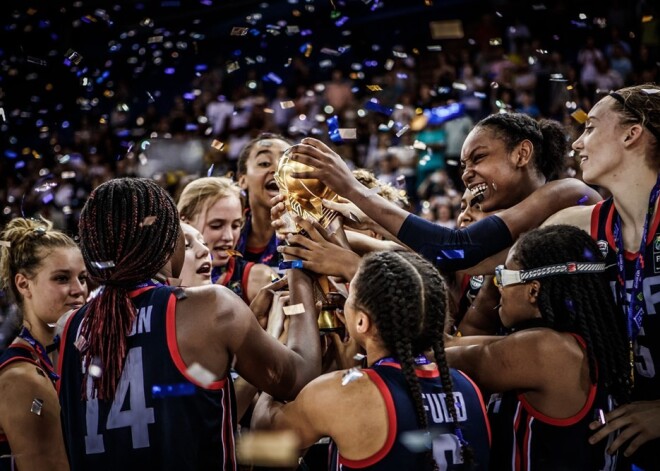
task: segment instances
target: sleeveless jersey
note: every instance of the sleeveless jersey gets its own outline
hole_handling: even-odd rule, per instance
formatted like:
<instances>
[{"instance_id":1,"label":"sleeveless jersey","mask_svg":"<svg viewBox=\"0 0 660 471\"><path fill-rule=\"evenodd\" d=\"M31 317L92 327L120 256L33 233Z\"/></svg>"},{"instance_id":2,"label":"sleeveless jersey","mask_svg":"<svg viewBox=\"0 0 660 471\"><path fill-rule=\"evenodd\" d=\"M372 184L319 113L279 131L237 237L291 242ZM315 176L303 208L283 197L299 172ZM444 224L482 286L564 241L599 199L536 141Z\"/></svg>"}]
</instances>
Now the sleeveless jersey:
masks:
<instances>
[{"instance_id":1,"label":"sleeveless jersey","mask_svg":"<svg viewBox=\"0 0 660 471\"><path fill-rule=\"evenodd\" d=\"M274 233L267 245L261 248L253 248L251 251L247 246L248 237L252 229L251 216L251 212L248 207L244 212L245 218L245 224L242 229L240 235L236 248L243 256L244 259L249 262L262 263L277 269L279 264L280 258L277 248L279 241Z\"/></svg>"},{"instance_id":2,"label":"sleeveless jersey","mask_svg":"<svg viewBox=\"0 0 660 471\"><path fill-rule=\"evenodd\" d=\"M400 436L403 432L419 430L415 405L409 394L405 378L398 363L382 363L381 365L363 370L377 386L386 404L389 424L388 436L382 449L370 457L359 461L345 459L340 455L335 445L331 446L330 469L345 471L360 469L391 471L420 470L431 470L424 453L413 453L400 441ZM430 431L433 435L433 455L441 470L455 470L466 469L462 462L460 444L447 408L438 369L426 370L416 369L419 378ZM489 461L490 431L483 400L477 387L465 374L450 368L457 414L463 436L473 451L476 470L487 470Z\"/></svg>"},{"instance_id":3,"label":"sleeveless jersey","mask_svg":"<svg viewBox=\"0 0 660 471\"><path fill-rule=\"evenodd\" d=\"M643 317L641 329L633 345L635 364L632 401L660 400L660 377L655 368L656 364L660 366L660 212L657 211L649 228L644 261L642 287L647 310ZM607 269L606 273L616 302L619 303L616 293L616 286L618 273L616 257L616 246L613 234L613 222L616 209L611 198L596 204L591 216L591 234L605 258ZM632 289L636 254L627 252L624 257L626 286L628 298ZM657 454L651 453L651 449L660 450L660 438L643 446L634 456L640 459L645 455L657 462ZM622 315L627 322L627 308L620 305ZM636 462L643 463L636 458Z\"/></svg>"},{"instance_id":4,"label":"sleeveless jersey","mask_svg":"<svg viewBox=\"0 0 660 471\"><path fill-rule=\"evenodd\" d=\"M495 470L556 471L614 470L616 466L616 458L605 453L606 446L613 440L613 436L595 445L589 444L587 440L594 432L589 429L589 424L598 418L597 408L606 413L613 409L613 402L601 388L591 384L587 400L582 409L572 417L561 419L549 417L534 409L519 391L510 391L500 394L492 394L488 406L488 415L493 432L493 441L491 453L491 468ZM581 338L573 334L584 348L584 343Z\"/></svg>"},{"instance_id":5,"label":"sleeveless jersey","mask_svg":"<svg viewBox=\"0 0 660 471\"><path fill-rule=\"evenodd\" d=\"M227 264L226 273L227 275L222 284L228 288L240 297L249 305L247 294L249 278L249 274L255 263L253 262L249 262L240 257L232 257ZM222 274L218 269L217 273L215 269L212 272L212 282L215 284Z\"/></svg>"},{"instance_id":6,"label":"sleeveless jersey","mask_svg":"<svg viewBox=\"0 0 660 471\"><path fill-rule=\"evenodd\" d=\"M33 364L40 369L45 370L34 351L30 346L22 344L11 344L0 356L0 371L7 366L13 363L20 362L27 362ZM0 471L12 471L16 469L15 464L7 438L4 434L0 433Z\"/></svg>"},{"instance_id":7,"label":"sleeveless jersey","mask_svg":"<svg viewBox=\"0 0 660 471\"><path fill-rule=\"evenodd\" d=\"M82 400L84 363L75 343L79 336L87 305L70 318L63 334L60 358L61 379L59 389L64 437L72 470L139 470L150 469L167 470L236 469L234 439L236 410L231 377L224 378L205 387L190 376L178 350L176 338L176 299L170 286L142 288L131 293L137 314L131 331L127 338L127 355L113 401L91 399L91 377L87 383L88 400ZM162 395L157 392L168 389L180 392L174 395Z\"/></svg>"}]
</instances>

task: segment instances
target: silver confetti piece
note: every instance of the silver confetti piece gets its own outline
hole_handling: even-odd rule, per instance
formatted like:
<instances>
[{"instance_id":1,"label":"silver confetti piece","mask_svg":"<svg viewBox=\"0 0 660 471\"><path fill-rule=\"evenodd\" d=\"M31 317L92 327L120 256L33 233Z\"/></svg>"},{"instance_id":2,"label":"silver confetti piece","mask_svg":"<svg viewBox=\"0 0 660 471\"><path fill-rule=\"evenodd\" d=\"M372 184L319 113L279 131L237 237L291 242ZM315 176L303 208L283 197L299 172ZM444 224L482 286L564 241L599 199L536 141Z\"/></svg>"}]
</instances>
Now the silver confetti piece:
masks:
<instances>
[{"instance_id":1,"label":"silver confetti piece","mask_svg":"<svg viewBox=\"0 0 660 471\"><path fill-rule=\"evenodd\" d=\"M31 407L30 412L39 416L41 416L43 406L44 402L43 400L38 398L34 398Z\"/></svg>"},{"instance_id":2,"label":"silver confetti piece","mask_svg":"<svg viewBox=\"0 0 660 471\"><path fill-rule=\"evenodd\" d=\"M359 368L355 367L351 368L344 373L342 377L342 386L345 386L354 381L358 379L364 375L365 374L361 372Z\"/></svg>"},{"instance_id":3,"label":"silver confetti piece","mask_svg":"<svg viewBox=\"0 0 660 471\"><path fill-rule=\"evenodd\" d=\"M359 353L358 353L352 357L356 361L361 361L365 359L366 357L366 355Z\"/></svg>"},{"instance_id":4,"label":"silver confetti piece","mask_svg":"<svg viewBox=\"0 0 660 471\"><path fill-rule=\"evenodd\" d=\"M104 269L112 268L116 267L114 261L93 261L91 262L90 262L92 266L99 269Z\"/></svg>"}]
</instances>

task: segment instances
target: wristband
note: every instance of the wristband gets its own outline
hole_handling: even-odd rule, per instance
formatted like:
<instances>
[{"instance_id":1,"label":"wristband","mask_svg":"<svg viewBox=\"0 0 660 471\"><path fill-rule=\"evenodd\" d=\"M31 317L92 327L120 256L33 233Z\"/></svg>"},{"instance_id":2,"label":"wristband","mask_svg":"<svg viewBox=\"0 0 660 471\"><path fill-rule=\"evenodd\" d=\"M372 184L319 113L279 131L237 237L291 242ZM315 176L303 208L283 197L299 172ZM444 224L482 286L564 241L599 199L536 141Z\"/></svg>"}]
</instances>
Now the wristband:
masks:
<instances>
[{"instance_id":1,"label":"wristband","mask_svg":"<svg viewBox=\"0 0 660 471\"><path fill-rule=\"evenodd\" d=\"M297 268L302 269L303 267L303 261L301 260L293 260L289 261L286 261L280 262L278 267L280 270L289 269L295 269Z\"/></svg>"}]
</instances>

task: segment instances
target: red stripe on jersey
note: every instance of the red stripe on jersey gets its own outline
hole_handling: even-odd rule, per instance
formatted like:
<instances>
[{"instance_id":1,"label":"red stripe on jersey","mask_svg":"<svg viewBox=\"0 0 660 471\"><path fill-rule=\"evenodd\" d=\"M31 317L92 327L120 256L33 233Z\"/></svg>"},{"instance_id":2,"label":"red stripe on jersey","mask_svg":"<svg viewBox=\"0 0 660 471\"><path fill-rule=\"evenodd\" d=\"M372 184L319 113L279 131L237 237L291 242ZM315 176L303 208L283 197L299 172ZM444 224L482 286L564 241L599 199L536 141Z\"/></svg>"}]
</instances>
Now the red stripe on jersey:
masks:
<instances>
[{"instance_id":1,"label":"red stripe on jersey","mask_svg":"<svg viewBox=\"0 0 660 471\"><path fill-rule=\"evenodd\" d=\"M490 446L492 443L492 437L490 423L488 419L487 413L487 409L485 404L480 390L474 382L470 377L460 370L456 369L456 371L464 377L473 387L477 395L482 411L484 417L484 421L486 425L488 437L488 442Z\"/></svg>"},{"instance_id":2,"label":"red stripe on jersey","mask_svg":"<svg viewBox=\"0 0 660 471\"><path fill-rule=\"evenodd\" d=\"M599 223L600 215L603 204L605 200L602 200L594 205L591 215L591 236L593 240L598 240L598 235Z\"/></svg>"},{"instance_id":3,"label":"red stripe on jersey","mask_svg":"<svg viewBox=\"0 0 660 471\"><path fill-rule=\"evenodd\" d=\"M249 305L248 294L248 290L249 274L251 270L255 264L254 262L248 262L245 267L243 272L241 281L242 289L241 291L243 300Z\"/></svg>"},{"instance_id":4,"label":"red stripe on jersey","mask_svg":"<svg viewBox=\"0 0 660 471\"><path fill-rule=\"evenodd\" d=\"M424 378L434 378L439 377L439 371L436 366L433 370L427 370L416 368L415 371L416 376ZM383 362L378 366L387 366L396 368L401 370L401 365L397 363L389 362Z\"/></svg>"},{"instance_id":5,"label":"red stripe on jersey","mask_svg":"<svg viewBox=\"0 0 660 471\"><path fill-rule=\"evenodd\" d=\"M166 334L168 347L171 358L179 372L189 381L202 389L213 390L217 390L222 389L226 382L226 378L221 379L205 386L201 384L194 378L187 373L187 367L180 354L178 347L176 327L176 297L172 294L170 294L167 307L166 316Z\"/></svg>"},{"instance_id":6,"label":"red stripe on jersey","mask_svg":"<svg viewBox=\"0 0 660 471\"><path fill-rule=\"evenodd\" d=\"M66 341L70 325L75 316L78 312L79 309L70 314L65 324L62 334L60 338L60 349L58 357L57 373L59 377L55 385L56 390L59 396L60 388L60 384L63 376L62 371L65 355L65 348L67 343Z\"/></svg>"},{"instance_id":7,"label":"red stripe on jersey","mask_svg":"<svg viewBox=\"0 0 660 471\"><path fill-rule=\"evenodd\" d=\"M528 471L531 469L530 465L531 459L529 447L529 443L531 442L531 425L534 420L532 416L528 416L526 421L525 428L522 457L524 458L523 468Z\"/></svg>"},{"instance_id":8,"label":"red stripe on jersey","mask_svg":"<svg viewBox=\"0 0 660 471\"><path fill-rule=\"evenodd\" d=\"M391 393L384 381L375 371L368 369L363 370L378 388L385 402L388 419L388 432L386 440L383 446L378 452L367 458L359 460L351 460L343 458L339 452L337 454L338 460L338 464L347 466L351 468L363 468L374 465L383 459L390 452L395 440L397 432L397 420L395 407Z\"/></svg>"},{"instance_id":9,"label":"red stripe on jersey","mask_svg":"<svg viewBox=\"0 0 660 471\"><path fill-rule=\"evenodd\" d=\"M225 387L223 391L224 426L226 435L225 441L226 445L225 464L229 463L230 467L225 469L236 470L234 442L234 437L231 413L232 409L231 404L231 398L229 388ZM226 386L229 386L228 382Z\"/></svg>"},{"instance_id":10,"label":"red stripe on jersey","mask_svg":"<svg viewBox=\"0 0 660 471\"><path fill-rule=\"evenodd\" d=\"M521 411L521 404L518 404L516 410L514 417L513 438L513 449L514 461L513 466L515 471L521 471L521 460L520 451L518 447L517 440L517 435L520 423Z\"/></svg>"}]
</instances>

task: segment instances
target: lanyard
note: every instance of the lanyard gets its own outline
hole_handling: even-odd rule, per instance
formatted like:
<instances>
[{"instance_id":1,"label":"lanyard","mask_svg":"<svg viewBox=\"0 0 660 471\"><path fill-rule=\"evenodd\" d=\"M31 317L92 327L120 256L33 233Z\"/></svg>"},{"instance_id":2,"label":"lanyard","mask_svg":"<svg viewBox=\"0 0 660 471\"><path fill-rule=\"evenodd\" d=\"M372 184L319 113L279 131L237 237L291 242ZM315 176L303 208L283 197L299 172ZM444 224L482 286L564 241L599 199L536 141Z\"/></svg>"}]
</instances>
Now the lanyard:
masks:
<instances>
[{"instance_id":1,"label":"lanyard","mask_svg":"<svg viewBox=\"0 0 660 471\"><path fill-rule=\"evenodd\" d=\"M51 360L48 356L47 349L36 339L35 339L27 328L24 325L17 336L27 342L36 352L40 360L40 362L46 371L50 379L54 382L58 380L60 376L55 373Z\"/></svg>"},{"instance_id":2,"label":"lanyard","mask_svg":"<svg viewBox=\"0 0 660 471\"><path fill-rule=\"evenodd\" d=\"M617 275L617 296L621 305L627 312L627 322L629 338L634 342L641 329L642 323L645 312L645 304L642 284L644 265L644 259L648 233L650 224L655 208L655 204L660 193L660 173L656 182L651 192L648 209L642 232L642 238L639 251L635 261L632 290L629 303L626 298L626 291L625 260L623 242L621 218L617 211L615 215L613 233L614 241L616 245Z\"/></svg>"},{"instance_id":3,"label":"lanyard","mask_svg":"<svg viewBox=\"0 0 660 471\"><path fill-rule=\"evenodd\" d=\"M385 357L376 361L372 366L379 366L384 363L395 363L399 364L399 361L392 357ZM421 366L428 365L431 363L424 355L420 355L416 357L415 356L414 361L417 366Z\"/></svg>"}]
</instances>

